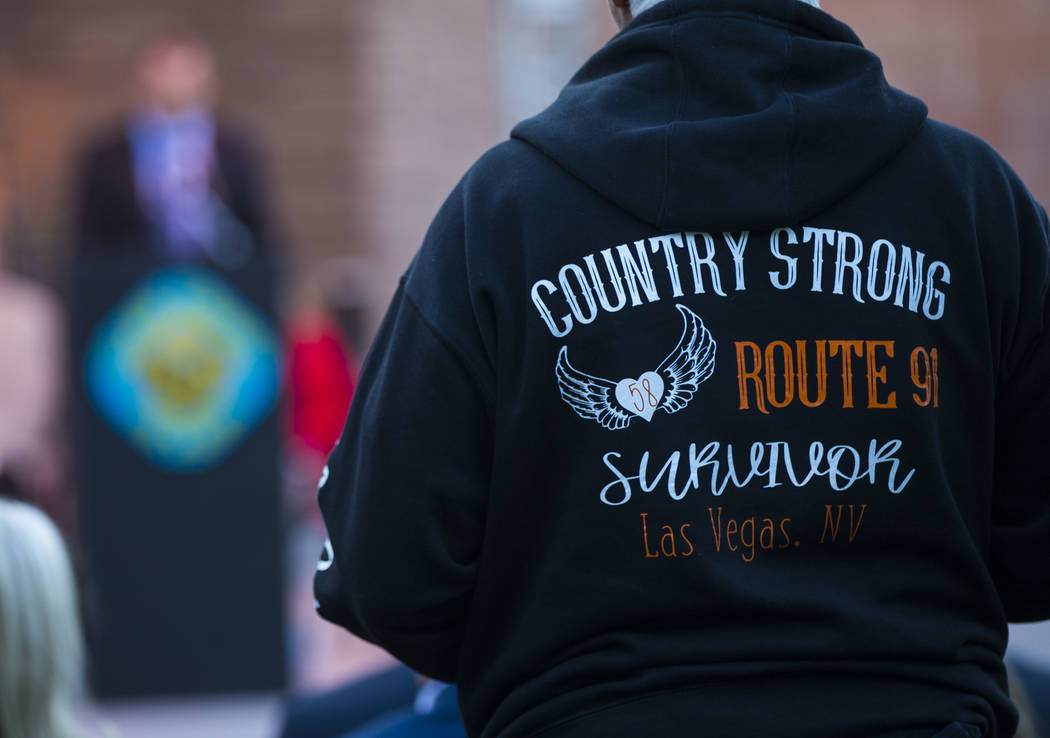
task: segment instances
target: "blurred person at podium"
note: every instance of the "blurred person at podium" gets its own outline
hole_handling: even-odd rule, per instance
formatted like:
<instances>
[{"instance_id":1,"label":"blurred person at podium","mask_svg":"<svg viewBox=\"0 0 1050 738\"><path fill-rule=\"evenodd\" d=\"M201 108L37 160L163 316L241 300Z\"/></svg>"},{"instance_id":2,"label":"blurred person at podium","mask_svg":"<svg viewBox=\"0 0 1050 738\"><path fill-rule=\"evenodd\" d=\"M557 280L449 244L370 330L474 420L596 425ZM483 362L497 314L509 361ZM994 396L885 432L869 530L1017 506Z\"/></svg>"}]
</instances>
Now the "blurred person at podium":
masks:
<instances>
[{"instance_id":1,"label":"blurred person at podium","mask_svg":"<svg viewBox=\"0 0 1050 738\"><path fill-rule=\"evenodd\" d=\"M12 246L10 222L11 192L0 176L0 494L31 501L45 509L67 531L71 529L74 516L64 494L64 451L58 419L62 396L63 358L63 327L62 314L55 296L43 286L9 271L7 265Z\"/></svg>"},{"instance_id":2,"label":"blurred person at podium","mask_svg":"<svg viewBox=\"0 0 1050 738\"><path fill-rule=\"evenodd\" d=\"M150 39L136 57L134 73L138 96L127 118L88 144L76 168L76 238L78 255L128 255L148 253L165 260L185 261L209 259L223 266L236 266L266 253L271 237L264 200L259 154L242 135L217 118L218 78L213 52L202 38L183 30L169 30Z\"/></svg>"}]
</instances>

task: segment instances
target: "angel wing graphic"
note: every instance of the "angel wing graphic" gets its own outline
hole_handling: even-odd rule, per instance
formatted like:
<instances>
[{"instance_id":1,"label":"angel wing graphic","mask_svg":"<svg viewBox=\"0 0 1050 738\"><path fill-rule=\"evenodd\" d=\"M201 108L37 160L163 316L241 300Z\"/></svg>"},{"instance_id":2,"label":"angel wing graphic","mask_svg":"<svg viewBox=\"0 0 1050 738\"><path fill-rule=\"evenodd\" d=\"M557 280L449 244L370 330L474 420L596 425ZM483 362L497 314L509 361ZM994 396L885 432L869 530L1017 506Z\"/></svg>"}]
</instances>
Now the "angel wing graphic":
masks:
<instances>
[{"instance_id":1,"label":"angel wing graphic","mask_svg":"<svg viewBox=\"0 0 1050 738\"><path fill-rule=\"evenodd\" d=\"M684 327L681 340L655 371L647 371L637 378L627 378L617 382L590 375L576 369L569 361L566 347L562 347L558 356L555 372L561 397L581 418L594 420L606 429L617 430L628 427L636 416L650 422L656 410L661 409L670 414L680 411L688 405L701 384L711 376L715 367L716 343L700 317L683 305L677 303L676 307L683 317Z\"/></svg>"}]
</instances>

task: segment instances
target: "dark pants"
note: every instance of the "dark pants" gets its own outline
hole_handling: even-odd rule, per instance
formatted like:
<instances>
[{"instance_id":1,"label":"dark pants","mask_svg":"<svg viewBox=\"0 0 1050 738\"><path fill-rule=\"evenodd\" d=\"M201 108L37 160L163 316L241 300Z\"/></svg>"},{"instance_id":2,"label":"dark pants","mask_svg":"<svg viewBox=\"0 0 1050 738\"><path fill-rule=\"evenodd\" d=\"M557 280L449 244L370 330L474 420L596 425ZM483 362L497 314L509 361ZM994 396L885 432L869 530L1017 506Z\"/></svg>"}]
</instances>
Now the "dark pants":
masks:
<instances>
[{"instance_id":1,"label":"dark pants","mask_svg":"<svg viewBox=\"0 0 1050 738\"><path fill-rule=\"evenodd\" d=\"M381 716L394 711L411 707L417 691L415 674L405 666L397 666L326 693L293 698L287 706L284 726L280 738L336 738L357 729Z\"/></svg>"},{"instance_id":2,"label":"dark pants","mask_svg":"<svg viewBox=\"0 0 1050 738\"><path fill-rule=\"evenodd\" d=\"M457 704L455 687L447 687L430 711L423 714L410 710L404 710L380 719L342 738L467 738L460 716Z\"/></svg>"}]
</instances>

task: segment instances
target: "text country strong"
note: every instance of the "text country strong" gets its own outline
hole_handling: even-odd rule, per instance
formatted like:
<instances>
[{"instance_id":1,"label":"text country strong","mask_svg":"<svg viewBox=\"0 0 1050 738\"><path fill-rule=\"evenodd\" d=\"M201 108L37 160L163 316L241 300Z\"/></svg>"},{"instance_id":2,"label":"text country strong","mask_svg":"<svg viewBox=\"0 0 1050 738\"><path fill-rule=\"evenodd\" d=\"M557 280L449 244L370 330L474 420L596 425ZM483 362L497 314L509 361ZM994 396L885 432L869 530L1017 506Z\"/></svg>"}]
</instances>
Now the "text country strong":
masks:
<instances>
[{"instance_id":1,"label":"text country strong","mask_svg":"<svg viewBox=\"0 0 1050 738\"><path fill-rule=\"evenodd\" d=\"M531 286L531 300L549 331L557 338L567 336L577 324L591 324L601 312L614 313L621 309L656 302L667 296L678 298L687 293L717 295L747 292L749 286L746 256L751 234L747 231L738 234L680 233L651 237L589 254L579 263L564 264L555 278L538 280ZM951 284L951 270L944 261L929 260L924 252L880 238L867 245L858 235L842 230L806 227L801 229L779 228L770 234L768 248L778 267L761 276L776 291L803 289L809 292L851 296L857 303L888 303L935 321L944 316L947 286Z\"/></svg>"}]
</instances>

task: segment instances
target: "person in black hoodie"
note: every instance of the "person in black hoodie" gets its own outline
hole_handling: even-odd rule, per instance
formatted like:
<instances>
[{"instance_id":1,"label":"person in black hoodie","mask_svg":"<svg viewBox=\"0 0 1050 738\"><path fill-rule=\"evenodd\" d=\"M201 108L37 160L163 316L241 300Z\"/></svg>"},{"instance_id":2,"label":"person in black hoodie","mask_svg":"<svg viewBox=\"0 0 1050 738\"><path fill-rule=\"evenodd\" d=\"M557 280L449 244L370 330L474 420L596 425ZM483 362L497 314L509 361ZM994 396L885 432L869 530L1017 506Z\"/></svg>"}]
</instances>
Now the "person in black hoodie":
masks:
<instances>
[{"instance_id":1,"label":"person in black hoodie","mask_svg":"<svg viewBox=\"0 0 1050 738\"><path fill-rule=\"evenodd\" d=\"M784 738L1011 736L1018 717L1007 693L1003 663L1008 621L1050 618L1050 337L1046 333L1050 225L1046 214L995 151L969 134L929 119L924 103L887 85L880 62L846 25L800 0L664 0L632 19L626 0L611 0L625 27L584 65L549 109L519 125L467 173L439 212L394 299L367 361L344 432L323 476L318 499L329 534L314 583L320 615L380 645L420 672L457 685L465 726L470 736L777 736Z\"/></svg>"}]
</instances>

